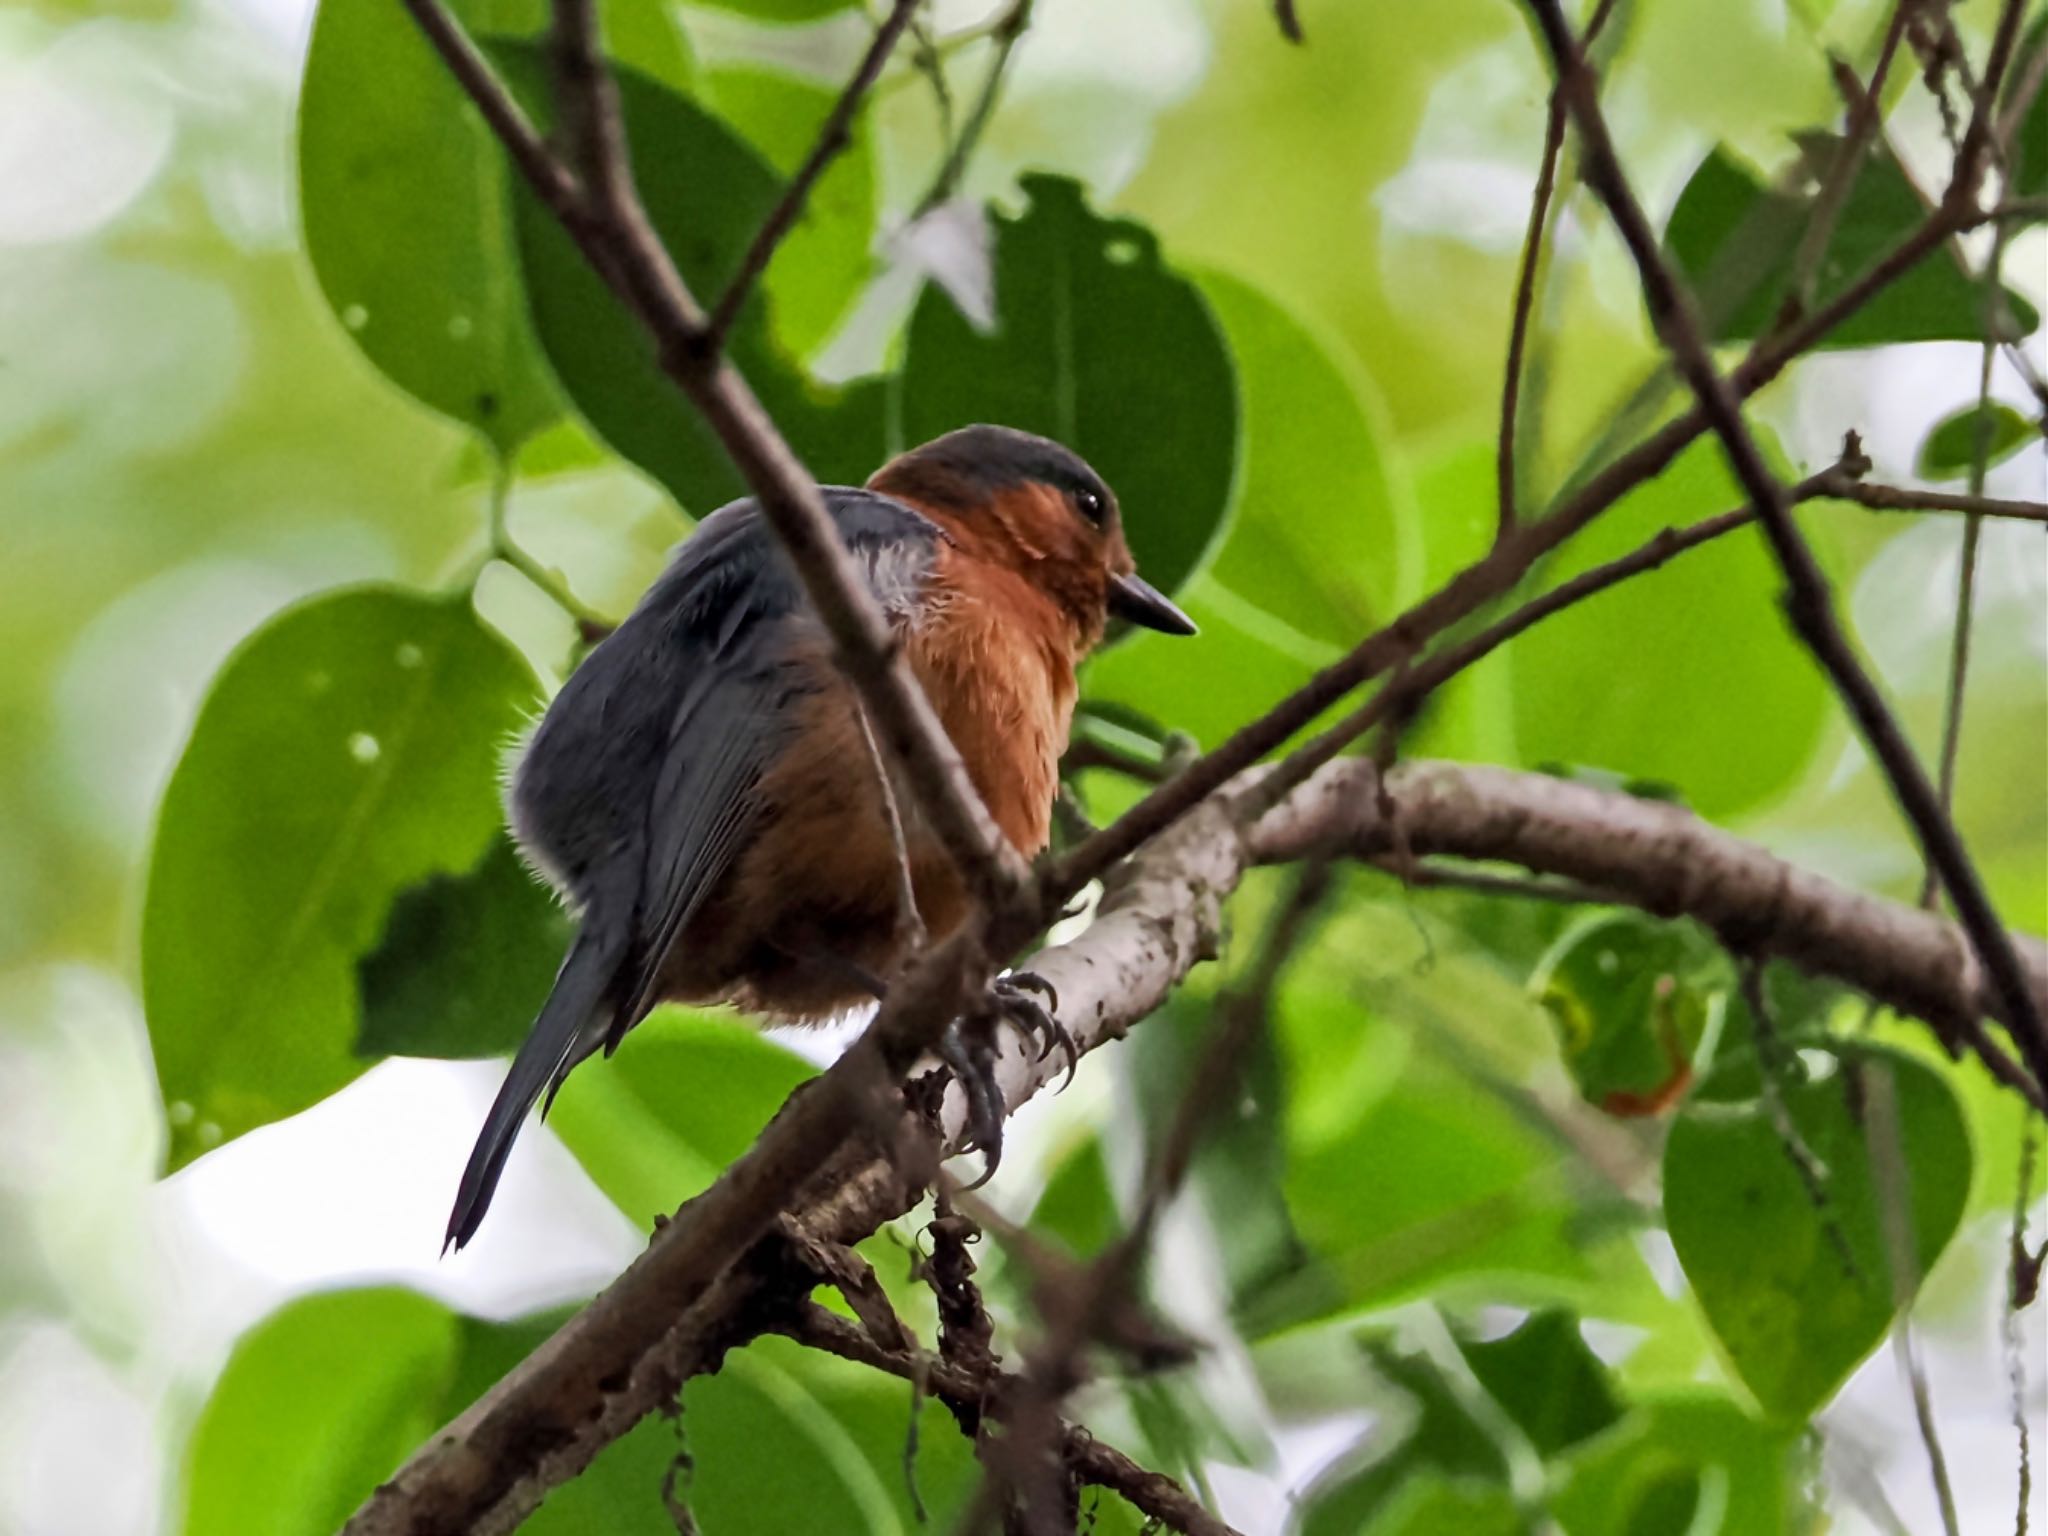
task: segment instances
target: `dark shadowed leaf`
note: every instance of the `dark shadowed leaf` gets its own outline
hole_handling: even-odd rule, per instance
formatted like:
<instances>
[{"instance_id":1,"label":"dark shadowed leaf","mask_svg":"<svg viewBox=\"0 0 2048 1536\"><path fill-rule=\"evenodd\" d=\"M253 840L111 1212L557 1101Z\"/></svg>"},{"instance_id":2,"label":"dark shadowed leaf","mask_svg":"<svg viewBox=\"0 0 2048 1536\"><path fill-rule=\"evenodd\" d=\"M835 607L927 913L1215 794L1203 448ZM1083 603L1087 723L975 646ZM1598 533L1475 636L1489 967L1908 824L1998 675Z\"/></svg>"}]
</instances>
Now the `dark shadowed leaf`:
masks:
<instances>
[{"instance_id":1,"label":"dark shadowed leaf","mask_svg":"<svg viewBox=\"0 0 2048 1536\"><path fill-rule=\"evenodd\" d=\"M1915 474L1927 479L1958 479L1969 475L1979 451L1981 437L1986 467L1999 463L2040 437L2040 428L2003 402L1990 402L1981 412L1974 404L1950 415L1936 425L1922 444L1916 460Z\"/></svg>"},{"instance_id":2,"label":"dark shadowed leaf","mask_svg":"<svg viewBox=\"0 0 2048 1536\"><path fill-rule=\"evenodd\" d=\"M391 1055L470 1059L515 1051L543 1003L574 930L574 922L525 866L508 838L499 837L476 866L460 874L438 874L401 895L393 904L379 946L358 963L361 1011L356 1053L370 1059Z\"/></svg>"},{"instance_id":3,"label":"dark shadowed leaf","mask_svg":"<svg viewBox=\"0 0 2048 1536\"><path fill-rule=\"evenodd\" d=\"M660 369L652 342L594 273L547 209L523 190L515 196L515 227L535 328L562 387L593 429L613 448L660 480L687 510L699 515L743 493L744 486L711 429ZM721 292L781 191L781 180L758 153L721 120L642 73L621 69L617 78L638 184L651 219L686 282L707 305ZM860 483L886 455L884 388L876 379L833 390L812 383L772 342L766 297L757 289L730 336L729 353L805 466L824 483ZM509 76L531 88L542 76L537 55L521 46L499 51Z\"/></svg>"},{"instance_id":4,"label":"dark shadowed leaf","mask_svg":"<svg viewBox=\"0 0 2048 1536\"><path fill-rule=\"evenodd\" d=\"M663 1009L632 1031L615 1056L589 1061L571 1075L550 1112L550 1123L608 1197L634 1222L646 1226L700 1192L754 1139L793 1089L815 1071L808 1063L730 1014Z\"/></svg>"},{"instance_id":5,"label":"dark shadowed leaf","mask_svg":"<svg viewBox=\"0 0 2048 1536\"><path fill-rule=\"evenodd\" d=\"M1224 330L1238 375L1242 425L1238 479L1227 530L1216 554L1179 596L1203 630L1194 640L1140 633L1099 656L1088 668L1085 685L1090 700L1137 706L1212 745L1343 652L1388 616L1414 576L1417 518L1401 465L1389 446L1381 405L1356 365L1271 299L1233 278L1206 272L1198 280Z\"/></svg>"},{"instance_id":6,"label":"dark shadowed leaf","mask_svg":"<svg viewBox=\"0 0 2048 1536\"><path fill-rule=\"evenodd\" d=\"M1567 1312L1551 1310L1533 1314L1509 1334L1493 1340L1460 1339L1459 1346L1469 1368L1544 1457L1551 1457L1609 1428L1622 1416L1622 1408L1606 1370L1582 1337L1577 1319Z\"/></svg>"},{"instance_id":7,"label":"dark shadowed leaf","mask_svg":"<svg viewBox=\"0 0 2048 1536\"><path fill-rule=\"evenodd\" d=\"M1866 1130L1871 1077L1887 1071L1894 1085L1909 1195L1917 1281L1941 1254L1960 1218L1970 1185L1972 1148L1955 1093L1938 1070L1886 1049L1858 1048L1825 1077L1785 1085L1785 1103L1804 1141L1827 1171L1825 1213L1815 1207L1762 1102L1694 1104L1678 1119L1666 1148L1664 1178L1667 1226L1692 1288L1733 1365L1766 1413L1782 1421L1798 1421L1826 1402L1854 1366L1883 1338L1894 1313L1894 1293Z\"/></svg>"},{"instance_id":8,"label":"dark shadowed leaf","mask_svg":"<svg viewBox=\"0 0 2048 1536\"><path fill-rule=\"evenodd\" d=\"M2030 197L2037 199L2048 193L2048 83L2033 66L2048 46L2048 13L2038 18L2019 48L2006 79L2003 103L2008 111L2030 78L2037 87L2024 119L2012 139L2015 164L2006 194L2008 198Z\"/></svg>"},{"instance_id":9,"label":"dark shadowed leaf","mask_svg":"<svg viewBox=\"0 0 2048 1536\"><path fill-rule=\"evenodd\" d=\"M1723 149L1717 148L1693 175L1680 197L1665 233L1666 248L1695 288L1714 340L1750 341L1771 330L1794 281L1800 239L1811 221L1816 190L1832 164L1838 141L1825 133L1804 138L1796 190L1765 186ZM1833 330L1820 346L1839 349L1917 341L1981 339L1985 333L1982 289L1946 251L1938 251ZM1816 307L1837 294L1923 221L1928 208L1887 149L1874 149L1852 187L1817 269ZM2038 324L2039 315L2021 294L2004 290L2023 336Z\"/></svg>"},{"instance_id":10,"label":"dark shadowed leaf","mask_svg":"<svg viewBox=\"0 0 2048 1536\"><path fill-rule=\"evenodd\" d=\"M215 681L164 797L149 876L142 931L142 985L159 1078L172 1118L170 1166L178 1167L214 1143L306 1107L354 1078L368 1063L357 1052L356 960L376 944L395 896L430 876L473 868L499 829L498 754L537 692L519 656L477 622L467 599L360 588L314 599L272 620L233 655Z\"/></svg>"},{"instance_id":11,"label":"dark shadowed leaf","mask_svg":"<svg viewBox=\"0 0 2048 1536\"><path fill-rule=\"evenodd\" d=\"M974 422L996 422L1054 437L1083 455L1116 491L1139 568L1154 585L1171 592L1187 580L1221 532L1230 502L1238 439L1238 409L1231 357L1216 321L1196 286L1166 264L1153 233L1141 224L1094 215L1077 182L1038 174L1021 181L1029 205L1020 215L995 214L995 323L980 333L936 286L927 286L911 319L902 382L902 421L906 441L917 442Z\"/></svg>"}]
</instances>

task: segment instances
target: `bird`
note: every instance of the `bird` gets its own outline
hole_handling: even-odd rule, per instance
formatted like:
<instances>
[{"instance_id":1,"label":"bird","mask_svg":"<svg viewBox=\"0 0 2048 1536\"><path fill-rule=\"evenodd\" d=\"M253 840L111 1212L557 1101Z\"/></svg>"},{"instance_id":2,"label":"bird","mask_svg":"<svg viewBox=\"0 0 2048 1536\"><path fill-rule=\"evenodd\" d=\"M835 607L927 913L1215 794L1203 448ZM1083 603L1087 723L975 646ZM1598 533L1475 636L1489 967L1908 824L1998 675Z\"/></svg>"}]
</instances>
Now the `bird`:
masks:
<instances>
[{"instance_id":1,"label":"bird","mask_svg":"<svg viewBox=\"0 0 2048 1536\"><path fill-rule=\"evenodd\" d=\"M552 987L489 1110L459 1184L443 1247L462 1248L477 1232L526 1115L592 1053L610 1052L658 1003L729 1004L767 1024L825 1023L879 998L915 930L900 913L903 867L924 934L938 940L968 919L972 903L943 846L908 801L892 825L879 762L856 692L835 667L831 642L758 502L746 497L704 516L627 618L576 666L514 757L506 795L509 826L524 857L580 920ZM1197 632L1185 612L1136 573L1115 494L1079 455L1049 438L985 423L955 430L890 459L861 487L820 486L826 512L1003 838L1027 860L1045 849L1082 659L1101 642L1112 617L1175 636ZM963 1084L986 1127L974 1133L992 1162L1002 1113L991 1082Z\"/></svg>"}]
</instances>

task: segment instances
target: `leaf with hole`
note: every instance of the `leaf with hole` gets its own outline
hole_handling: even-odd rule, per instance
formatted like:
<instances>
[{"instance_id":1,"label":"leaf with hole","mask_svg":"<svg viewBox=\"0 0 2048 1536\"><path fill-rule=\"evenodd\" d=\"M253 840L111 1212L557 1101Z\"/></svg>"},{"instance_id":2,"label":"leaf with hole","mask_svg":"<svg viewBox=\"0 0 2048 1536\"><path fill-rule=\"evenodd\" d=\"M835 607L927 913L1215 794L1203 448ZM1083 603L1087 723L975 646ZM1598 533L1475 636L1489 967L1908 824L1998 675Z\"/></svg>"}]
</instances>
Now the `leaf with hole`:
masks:
<instances>
[{"instance_id":1,"label":"leaf with hole","mask_svg":"<svg viewBox=\"0 0 2048 1536\"><path fill-rule=\"evenodd\" d=\"M935 286L926 287L910 320L902 377L902 421L906 441L918 442L975 422L997 422L1050 436L1081 453L1115 490L1139 568L1154 585L1171 592L1188 580L1222 533L1231 499L1240 426L1232 359L1212 310L1194 284L1167 263L1155 235L1142 224L1093 213L1078 182L1032 174L1020 182L1028 204L1020 214L995 214L995 320L982 332Z\"/></svg>"},{"instance_id":2,"label":"leaf with hole","mask_svg":"<svg viewBox=\"0 0 2048 1536\"><path fill-rule=\"evenodd\" d=\"M355 1078L369 1063L358 1051L357 962L384 934L392 900L428 877L471 870L499 834L499 751L532 705L538 686L519 656L477 621L467 599L365 587L315 598L272 619L233 654L213 684L162 800L142 919L142 991L163 1098L172 1107L171 1168L180 1166L214 1143L305 1108Z\"/></svg>"},{"instance_id":3,"label":"leaf with hole","mask_svg":"<svg viewBox=\"0 0 2048 1536\"><path fill-rule=\"evenodd\" d=\"M1664 1153L1666 1226L1695 1296L1738 1374L1767 1415L1783 1423L1802 1419L1827 1402L1852 1369L1883 1339L1896 1310L1895 1284L1880 1207L1880 1166L1874 1161L1872 1096L1884 1090L1878 1074L1888 1074L1899 1133L1898 1169L1907 1188L1899 1211L1913 1267L1901 1286L1910 1295L1956 1231L1969 1191L1972 1157L1968 1132L1953 1090L1939 1071L1914 1058L1872 1047L1858 1047L1828 1059L1835 1071L1807 1076L1783 1084L1783 1102L1804 1144L1826 1173L1818 1207L1763 1101L1695 1103L1677 1120Z\"/></svg>"}]
</instances>

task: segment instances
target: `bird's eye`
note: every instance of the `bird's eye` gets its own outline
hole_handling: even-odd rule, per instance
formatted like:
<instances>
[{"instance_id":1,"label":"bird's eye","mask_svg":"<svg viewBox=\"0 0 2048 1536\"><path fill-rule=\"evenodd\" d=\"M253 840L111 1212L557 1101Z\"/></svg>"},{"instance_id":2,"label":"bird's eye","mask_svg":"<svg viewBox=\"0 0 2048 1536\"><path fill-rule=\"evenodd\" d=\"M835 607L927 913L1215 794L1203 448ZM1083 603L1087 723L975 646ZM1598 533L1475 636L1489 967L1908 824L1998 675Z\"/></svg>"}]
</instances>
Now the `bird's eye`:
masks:
<instances>
[{"instance_id":1,"label":"bird's eye","mask_svg":"<svg viewBox=\"0 0 2048 1536\"><path fill-rule=\"evenodd\" d=\"M1083 489L1075 492L1073 499L1077 510L1090 522L1099 525L1103 520L1105 509L1103 499L1095 492Z\"/></svg>"}]
</instances>

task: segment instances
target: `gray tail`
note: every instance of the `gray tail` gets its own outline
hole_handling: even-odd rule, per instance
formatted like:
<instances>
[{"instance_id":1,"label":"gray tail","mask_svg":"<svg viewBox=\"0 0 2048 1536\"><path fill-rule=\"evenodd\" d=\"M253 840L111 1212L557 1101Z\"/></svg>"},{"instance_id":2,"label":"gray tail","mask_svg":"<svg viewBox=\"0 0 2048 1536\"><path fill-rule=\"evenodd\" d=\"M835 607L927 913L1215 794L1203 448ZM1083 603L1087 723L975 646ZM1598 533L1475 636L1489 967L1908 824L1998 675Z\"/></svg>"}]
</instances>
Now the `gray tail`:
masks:
<instances>
[{"instance_id":1,"label":"gray tail","mask_svg":"<svg viewBox=\"0 0 2048 1536\"><path fill-rule=\"evenodd\" d=\"M615 1009L616 945L597 941L601 925L589 913L560 969L549 996L514 1061L482 1127L463 1174L442 1249L461 1249L474 1235L488 1209L508 1155L529 1111L544 1092L551 1098L571 1068L603 1043Z\"/></svg>"}]
</instances>

